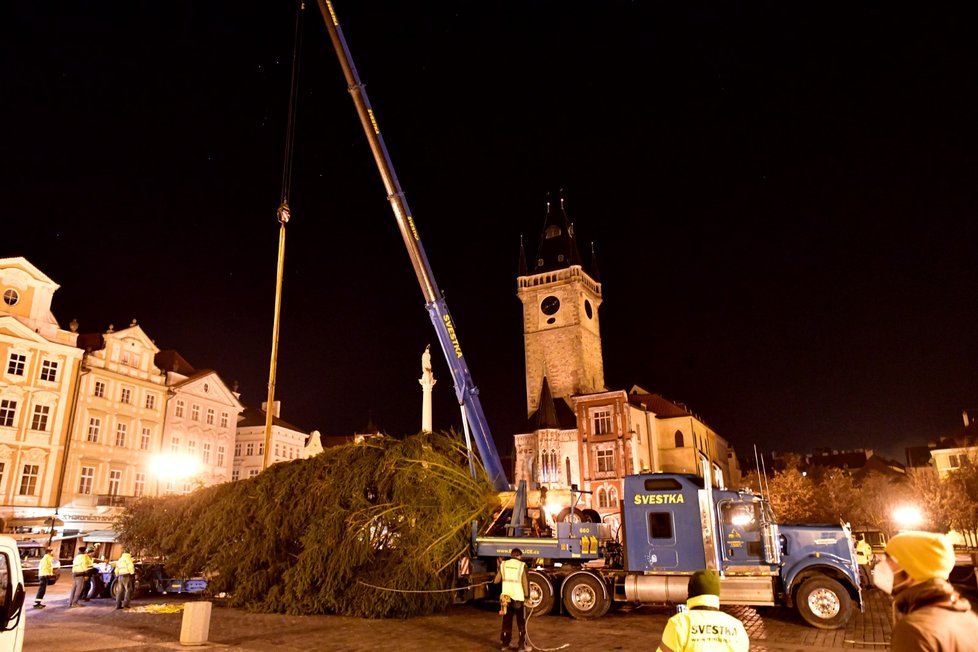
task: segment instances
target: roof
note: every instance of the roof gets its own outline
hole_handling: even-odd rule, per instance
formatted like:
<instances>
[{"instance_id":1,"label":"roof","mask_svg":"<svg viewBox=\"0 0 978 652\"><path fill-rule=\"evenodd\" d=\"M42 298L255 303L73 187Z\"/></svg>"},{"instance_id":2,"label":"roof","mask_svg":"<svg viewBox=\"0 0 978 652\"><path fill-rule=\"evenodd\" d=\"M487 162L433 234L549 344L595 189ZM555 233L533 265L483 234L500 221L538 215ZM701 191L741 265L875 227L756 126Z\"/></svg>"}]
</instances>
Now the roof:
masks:
<instances>
[{"instance_id":1,"label":"roof","mask_svg":"<svg viewBox=\"0 0 978 652\"><path fill-rule=\"evenodd\" d=\"M544 272L565 269L573 265L581 266L581 258L574 232L573 226L569 221L566 214L563 197L558 194L556 202L548 198L547 207L547 213L541 234L536 257L532 264L532 270L534 274Z\"/></svg>"},{"instance_id":2,"label":"roof","mask_svg":"<svg viewBox=\"0 0 978 652\"><path fill-rule=\"evenodd\" d=\"M554 401L546 376L544 377L537 410L527 419L527 430L531 432L546 429L558 429L569 430L577 428L577 417L572 408L563 400Z\"/></svg>"},{"instance_id":3,"label":"roof","mask_svg":"<svg viewBox=\"0 0 978 652\"><path fill-rule=\"evenodd\" d=\"M671 401L658 394L649 393L637 386L634 386L628 395L628 399L629 403L641 407L654 413L657 418L669 418L694 416L685 405Z\"/></svg>"},{"instance_id":4,"label":"roof","mask_svg":"<svg viewBox=\"0 0 978 652\"><path fill-rule=\"evenodd\" d=\"M182 375L189 376L193 375L196 371L192 365L175 350L170 349L158 352L154 358L155 365L162 371L167 372L173 371Z\"/></svg>"},{"instance_id":5,"label":"roof","mask_svg":"<svg viewBox=\"0 0 978 652\"><path fill-rule=\"evenodd\" d=\"M251 407L245 407L244 411L240 414L237 425L237 428L263 426L266 424L266 413L262 410ZM288 429L305 434L309 433L296 426L277 417L273 416L272 421L273 425Z\"/></svg>"}]
</instances>

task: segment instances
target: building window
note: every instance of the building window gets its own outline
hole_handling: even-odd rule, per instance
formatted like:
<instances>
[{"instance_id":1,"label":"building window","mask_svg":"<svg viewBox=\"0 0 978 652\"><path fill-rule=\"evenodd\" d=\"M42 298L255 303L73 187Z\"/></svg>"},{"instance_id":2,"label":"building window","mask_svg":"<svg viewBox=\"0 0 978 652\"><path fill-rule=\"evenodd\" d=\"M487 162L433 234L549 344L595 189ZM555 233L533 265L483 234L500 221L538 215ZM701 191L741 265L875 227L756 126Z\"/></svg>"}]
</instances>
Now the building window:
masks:
<instances>
[{"instance_id":1,"label":"building window","mask_svg":"<svg viewBox=\"0 0 978 652\"><path fill-rule=\"evenodd\" d=\"M249 478L251 478L255 477L260 473L259 469L250 469L249 472Z\"/></svg>"},{"instance_id":2,"label":"building window","mask_svg":"<svg viewBox=\"0 0 978 652\"><path fill-rule=\"evenodd\" d=\"M278 443L275 444L274 453L274 457L277 459L280 455L280 448Z\"/></svg>"},{"instance_id":3,"label":"building window","mask_svg":"<svg viewBox=\"0 0 978 652\"><path fill-rule=\"evenodd\" d=\"M187 446L187 450L188 456L192 458L196 456L196 451L197 441L190 439L192 440L188 440Z\"/></svg>"},{"instance_id":4,"label":"building window","mask_svg":"<svg viewBox=\"0 0 978 652\"><path fill-rule=\"evenodd\" d=\"M683 434L681 430L677 430L675 433L675 447L680 448L684 447L684 438Z\"/></svg>"},{"instance_id":5,"label":"building window","mask_svg":"<svg viewBox=\"0 0 978 652\"><path fill-rule=\"evenodd\" d=\"M184 402L181 400L177 400L175 406L175 417L184 417Z\"/></svg>"},{"instance_id":6,"label":"building window","mask_svg":"<svg viewBox=\"0 0 978 652\"><path fill-rule=\"evenodd\" d=\"M4 473L5 471L5 462L0 462L0 486L2 486Z\"/></svg>"},{"instance_id":7,"label":"building window","mask_svg":"<svg viewBox=\"0 0 978 652\"><path fill-rule=\"evenodd\" d=\"M961 467L964 463L966 459L966 455L950 454L948 457L948 468L952 469L956 469Z\"/></svg>"},{"instance_id":8,"label":"building window","mask_svg":"<svg viewBox=\"0 0 978 652\"><path fill-rule=\"evenodd\" d=\"M127 366L139 369L141 357L139 353L127 351L123 351L120 360L121 364Z\"/></svg>"},{"instance_id":9,"label":"building window","mask_svg":"<svg viewBox=\"0 0 978 652\"><path fill-rule=\"evenodd\" d=\"M240 443L235 443L234 453L235 457L240 457L242 448Z\"/></svg>"},{"instance_id":10,"label":"building window","mask_svg":"<svg viewBox=\"0 0 978 652\"><path fill-rule=\"evenodd\" d=\"M29 464L24 464L23 471L19 491L19 495L27 495L31 496L35 495L39 469L39 465Z\"/></svg>"},{"instance_id":11,"label":"building window","mask_svg":"<svg viewBox=\"0 0 978 652\"><path fill-rule=\"evenodd\" d=\"M179 437L171 437L171 453L179 453L180 445L180 441Z\"/></svg>"},{"instance_id":12,"label":"building window","mask_svg":"<svg viewBox=\"0 0 978 652\"><path fill-rule=\"evenodd\" d=\"M598 491L598 508L608 508L608 500L607 495L604 489L600 488Z\"/></svg>"},{"instance_id":13,"label":"building window","mask_svg":"<svg viewBox=\"0 0 978 652\"><path fill-rule=\"evenodd\" d=\"M4 291L3 298L5 304L9 306L13 306L17 304L19 300L19 295L17 291L13 288L9 288Z\"/></svg>"},{"instance_id":14,"label":"building window","mask_svg":"<svg viewBox=\"0 0 978 652\"><path fill-rule=\"evenodd\" d=\"M608 499L609 507L614 508L618 508L618 499L617 492L616 488L612 487L613 488L609 488L608 495Z\"/></svg>"},{"instance_id":15,"label":"building window","mask_svg":"<svg viewBox=\"0 0 978 652\"><path fill-rule=\"evenodd\" d=\"M211 444L208 442L204 442L202 446L202 461L205 465L210 463L211 449Z\"/></svg>"},{"instance_id":16,"label":"building window","mask_svg":"<svg viewBox=\"0 0 978 652\"><path fill-rule=\"evenodd\" d=\"M122 471L118 470L110 470L108 492L110 496L118 496L121 482Z\"/></svg>"},{"instance_id":17,"label":"building window","mask_svg":"<svg viewBox=\"0 0 978 652\"><path fill-rule=\"evenodd\" d=\"M17 401L12 399L0 399L0 426L11 427L14 425L14 419L17 407Z\"/></svg>"},{"instance_id":18,"label":"building window","mask_svg":"<svg viewBox=\"0 0 978 652\"><path fill-rule=\"evenodd\" d=\"M571 462L568 456L565 460L566 483L568 486L572 484L571 467Z\"/></svg>"},{"instance_id":19,"label":"building window","mask_svg":"<svg viewBox=\"0 0 978 652\"><path fill-rule=\"evenodd\" d=\"M117 425L115 439L115 446L120 447L125 447L126 441L127 425L123 423L118 423Z\"/></svg>"},{"instance_id":20,"label":"building window","mask_svg":"<svg viewBox=\"0 0 978 652\"><path fill-rule=\"evenodd\" d=\"M134 492L134 497L139 497L143 495L145 490L145 473L138 472L135 473Z\"/></svg>"},{"instance_id":21,"label":"building window","mask_svg":"<svg viewBox=\"0 0 978 652\"><path fill-rule=\"evenodd\" d=\"M19 376L23 376L26 363L26 354L11 353L8 360L7 373L10 375Z\"/></svg>"},{"instance_id":22,"label":"building window","mask_svg":"<svg viewBox=\"0 0 978 652\"><path fill-rule=\"evenodd\" d=\"M259 442L258 447L257 454L261 456L265 455L264 454L264 442Z\"/></svg>"},{"instance_id":23,"label":"building window","mask_svg":"<svg viewBox=\"0 0 978 652\"><path fill-rule=\"evenodd\" d=\"M200 406L197 404L193 404L191 410L191 419L194 421L199 421L200 411Z\"/></svg>"},{"instance_id":24,"label":"building window","mask_svg":"<svg viewBox=\"0 0 978 652\"><path fill-rule=\"evenodd\" d=\"M43 360L40 375L41 380L49 382L57 382L57 376L59 363L57 361Z\"/></svg>"},{"instance_id":25,"label":"building window","mask_svg":"<svg viewBox=\"0 0 978 652\"><path fill-rule=\"evenodd\" d=\"M142 428L141 432L140 445L140 450L149 450L149 448L151 437L151 430L148 428Z\"/></svg>"},{"instance_id":26,"label":"building window","mask_svg":"<svg viewBox=\"0 0 978 652\"><path fill-rule=\"evenodd\" d=\"M611 473L615 471L614 455L614 451L609 449L610 450L600 450L596 451L597 469L599 473Z\"/></svg>"},{"instance_id":27,"label":"building window","mask_svg":"<svg viewBox=\"0 0 978 652\"><path fill-rule=\"evenodd\" d=\"M145 409L155 409L155 398L156 398L155 394L147 393L145 401Z\"/></svg>"},{"instance_id":28,"label":"building window","mask_svg":"<svg viewBox=\"0 0 978 652\"><path fill-rule=\"evenodd\" d=\"M215 412L213 408L208 408L206 414L206 424L210 425L214 425Z\"/></svg>"},{"instance_id":29,"label":"building window","mask_svg":"<svg viewBox=\"0 0 978 652\"><path fill-rule=\"evenodd\" d=\"M124 386L121 390L120 402L124 404L131 404L131 398L132 392L130 388L125 388Z\"/></svg>"},{"instance_id":30,"label":"building window","mask_svg":"<svg viewBox=\"0 0 978 652\"><path fill-rule=\"evenodd\" d=\"M218 447L217 451L216 466L223 466L225 462L225 448L223 445Z\"/></svg>"},{"instance_id":31,"label":"building window","mask_svg":"<svg viewBox=\"0 0 978 652\"><path fill-rule=\"evenodd\" d=\"M35 405L31 429L37 431L47 431L48 419L50 412L50 407L45 405Z\"/></svg>"},{"instance_id":32,"label":"building window","mask_svg":"<svg viewBox=\"0 0 978 652\"><path fill-rule=\"evenodd\" d=\"M101 381L95 381L93 395L99 398L104 398L105 394L106 386L105 382Z\"/></svg>"},{"instance_id":33,"label":"building window","mask_svg":"<svg viewBox=\"0 0 978 652\"><path fill-rule=\"evenodd\" d=\"M222 428L228 428L229 416L227 412L222 412L221 414L221 418L220 425Z\"/></svg>"},{"instance_id":34,"label":"building window","mask_svg":"<svg viewBox=\"0 0 978 652\"><path fill-rule=\"evenodd\" d=\"M610 409L604 409L593 412L593 431L595 435L602 435L612 433L612 414Z\"/></svg>"},{"instance_id":35,"label":"building window","mask_svg":"<svg viewBox=\"0 0 978 652\"><path fill-rule=\"evenodd\" d=\"M210 392L209 391L209 387L208 383L204 383L203 386L203 391L206 393Z\"/></svg>"},{"instance_id":36,"label":"building window","mask_svg":"<svg viewBox=\"0 0 978 652\"><path fill-rule=\"evenodd\" d=\"M246 455L251 457L254 453L254 443L247 443L246 448Z\"/></svg>"},{"instance_id":37,"label":"building window","mask_svg":"<svg viewBox=\"0 0 978 652\"><path fill-rule=\"evenodd\" d=\"M233 469L232 472L231 481L235 481L239 480L240 474L240 473L238 469Z\"/></svg>"},{"instance_id":38,"label":"building window","mask_svg":"<svg viewBox=\"0 0 978 652\"><path fill-rule=\"evenodd\" d=\"M78 493L84 495L90 495L92 492L94 477L94 467L83 467L82 466Z\"/></svg>"},{"instance_id":39,"label":"building window","mask_svg":"<svg viewBox=\"0 0 978 652\"><path fill-rule=\"evenodd\" d=\"M87 437L87 441L93 443L98 443L101 424L101 419L97 417L90 417Z\"/></svg>"}]
</instances>

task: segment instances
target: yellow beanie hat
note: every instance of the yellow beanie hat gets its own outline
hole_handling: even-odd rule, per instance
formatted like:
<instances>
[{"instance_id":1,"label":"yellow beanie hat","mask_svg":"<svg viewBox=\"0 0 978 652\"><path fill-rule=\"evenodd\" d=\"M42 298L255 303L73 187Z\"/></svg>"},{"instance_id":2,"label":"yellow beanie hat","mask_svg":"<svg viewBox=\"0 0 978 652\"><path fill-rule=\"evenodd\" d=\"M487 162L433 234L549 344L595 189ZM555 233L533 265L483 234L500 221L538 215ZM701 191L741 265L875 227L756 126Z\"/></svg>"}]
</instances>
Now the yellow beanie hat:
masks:
<instances>
[{"instance_id":1,"label":"yellow beanie hat","mask_svg":"<svg viewBox=\"0 0 978 652\"><path fill-rule=\"evenodd\" d=\"M955 556L952 544L946 535L920 531L910 531L900 533L890 539L886 547L886 553L897 561L914 581L923 581L935 578L947 580L955 563Z\"/></svg>"}]
</instances>

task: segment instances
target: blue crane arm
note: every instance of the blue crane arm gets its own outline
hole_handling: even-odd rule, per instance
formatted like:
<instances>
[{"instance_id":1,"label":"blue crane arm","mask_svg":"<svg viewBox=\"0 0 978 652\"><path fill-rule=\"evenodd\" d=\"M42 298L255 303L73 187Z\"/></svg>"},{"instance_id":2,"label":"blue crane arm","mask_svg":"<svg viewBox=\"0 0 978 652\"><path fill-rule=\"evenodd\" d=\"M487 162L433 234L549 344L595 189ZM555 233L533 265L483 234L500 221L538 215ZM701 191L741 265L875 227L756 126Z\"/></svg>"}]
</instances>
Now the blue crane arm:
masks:
<instances>
[{"instance_id":1,"label":"blue crane arm","mask_svg":"<svg viewBox=\"0 0 978 652\"><path fill-rule=\"evenodd\" d=\"M510 488L479 399L478 390L473 381L459 343L455 323L439 290L423 247L417 227L395 173L375 116L364 87L360 79L332 4L331 0L317 0L359 116L363 128L386 190L401 236L418 279L435 331L451 372L458 401L463 410L484 467L496 491L504 491Z\"/></svg>"}]
</instances>

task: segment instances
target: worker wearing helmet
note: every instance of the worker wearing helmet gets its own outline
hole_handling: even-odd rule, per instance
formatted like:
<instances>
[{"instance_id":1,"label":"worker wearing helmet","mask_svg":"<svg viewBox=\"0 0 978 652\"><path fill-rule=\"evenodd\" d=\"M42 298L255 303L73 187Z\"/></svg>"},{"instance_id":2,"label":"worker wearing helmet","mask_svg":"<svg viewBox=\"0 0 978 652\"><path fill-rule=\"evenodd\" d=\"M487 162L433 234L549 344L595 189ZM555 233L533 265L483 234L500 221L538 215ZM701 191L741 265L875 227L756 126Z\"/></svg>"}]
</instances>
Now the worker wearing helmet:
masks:
<instances>
[{"instance_id":1,"label":"worker wearing helmet","mask_svg":"<svg viewBox=\"0 0 978 652\"><path fill-rule=\"evenodd\" d=\"M718 574L711 570L699 570L692 575L688 584L688 598L685 610L672 616L667 623L656 652L749 652L749 639L742 622L733 616L719 610L720 579Z\"/></svg>"},{"instance_id":2,"label":"worker wearing helmet","mask_svg":"<svg viewBox=\"0 0 978 652\"><path fill-rule=\"evenodd\" d=\"M525 598L529 593L529 586L526 565L522 560L522 552L518 547L511 550L511 558L501 563L493 582L502 583L500 603L503 616L501 634L501 650L513 649L524 652L525 648L526 630L524 607ZM513 618L514 614L519 632L518 644L511 646Z\"/></svg>"}]
</instances>

